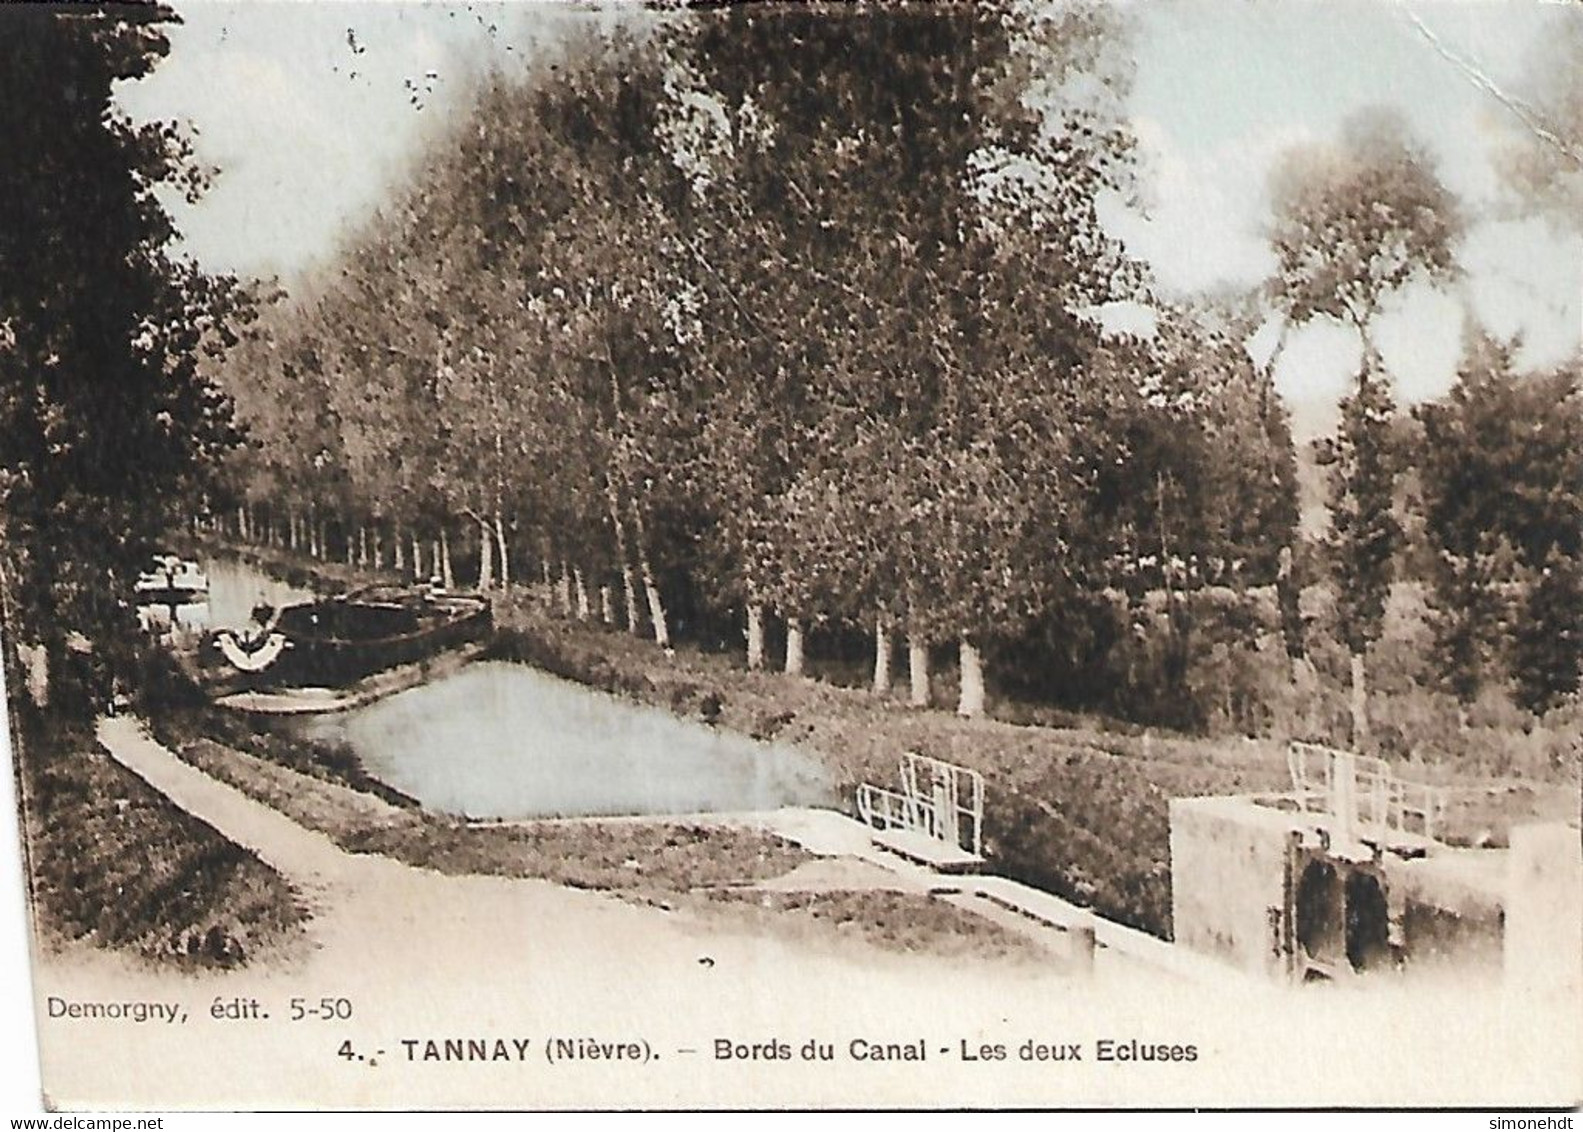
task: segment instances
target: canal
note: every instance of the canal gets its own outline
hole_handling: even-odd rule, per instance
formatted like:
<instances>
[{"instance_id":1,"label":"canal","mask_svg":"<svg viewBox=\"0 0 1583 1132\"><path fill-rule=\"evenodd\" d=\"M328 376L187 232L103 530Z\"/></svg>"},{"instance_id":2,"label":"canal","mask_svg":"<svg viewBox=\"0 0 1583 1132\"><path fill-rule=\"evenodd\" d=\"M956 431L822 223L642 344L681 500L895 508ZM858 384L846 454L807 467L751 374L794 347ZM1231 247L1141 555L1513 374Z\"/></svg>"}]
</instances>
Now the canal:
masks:
<instances>
[{"instance_id":1,"label":"canal","mask_svg":"<svg viewBox=\"0 0 1583 1132\"><path fill-rule=\"evenodd\" d=\"M298 718L284 725L306 738L344 744L356 753L368 773L437 812L466 817L504 820L567 816L648 815L771 809L787 805L828 805L836 801L833 783L818 762L788 746L762 743L605 694L518 663L482 660L434 681L350 711ZM177 607L177 624L190 631L246 625L255 607L312 600L312 592L286 584L239 558L217 557L201 563L210 583L207 602Z\"/></svg>"},{"instance_id":2,"label":"canal","mask_svg":"<svg viewBox=\"0 0 1583 1132\"><path fill-rule=\"evenodd\" d=\"M792 747L762 743L622 700L517 663L477 662L432 682L350 711L293 719L282 726L306 738L348 745L369 773L435 812L479 819L738 811L834 802L834 787L821 765ZM202 563L210 585L206 602L175 606L174 633L193 637L210 629L242 629L257 606L306 602L316 596L235 557L211 557ZM144 616L172 631L170 606L144 606Z\"/></svg>"},{"instance_id":3,"label":"canal","mask_svg":"<svg viewBox=\"0 0 1583 1132\"><path fill-rule=\"evenodd\" d=\"M307 738L349 744L370 774L439 812L475 818L518 819L569 816L646 815L771 809L787 805L829 805L836 799L829 777L813 759L789 747L762 743L615 698L517 663L484 660L437 681L348 712L308 717L292 725Z\"/></svg>"}]
</instances>

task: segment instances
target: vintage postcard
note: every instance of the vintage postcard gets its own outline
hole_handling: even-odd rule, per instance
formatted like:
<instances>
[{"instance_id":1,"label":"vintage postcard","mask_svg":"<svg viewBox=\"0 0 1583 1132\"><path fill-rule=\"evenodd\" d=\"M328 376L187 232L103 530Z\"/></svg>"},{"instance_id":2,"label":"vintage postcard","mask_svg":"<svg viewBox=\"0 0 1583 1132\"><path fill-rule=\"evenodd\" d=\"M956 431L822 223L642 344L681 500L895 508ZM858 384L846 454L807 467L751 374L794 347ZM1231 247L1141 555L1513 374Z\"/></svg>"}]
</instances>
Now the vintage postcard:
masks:
<instances>
[{"instance_id":1,"label":"vintage postcard","mask_svg":"<svg viewBox=\"0 0 1583 1132\"><path fill-rule=\"evenodd\" d=\"M0 581L5 679L44 1106L63 1110L1565 1108L1583 1102L1583 316L1583 9L1571 4L1409 2L472 3L169 1L0 8Z\"/></svg>"}]
</instances>

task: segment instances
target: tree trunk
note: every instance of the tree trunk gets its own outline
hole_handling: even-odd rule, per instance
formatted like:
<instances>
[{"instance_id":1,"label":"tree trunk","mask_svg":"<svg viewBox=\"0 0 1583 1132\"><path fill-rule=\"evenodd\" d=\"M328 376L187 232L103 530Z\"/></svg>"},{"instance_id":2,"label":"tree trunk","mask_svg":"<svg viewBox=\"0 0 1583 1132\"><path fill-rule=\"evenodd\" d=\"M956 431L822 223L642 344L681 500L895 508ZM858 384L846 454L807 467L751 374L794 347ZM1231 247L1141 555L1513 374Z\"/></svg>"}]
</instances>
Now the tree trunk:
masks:
<instances>
[{"instance_id":1,"label":"tree trunk","mask_svg":"<svg viewBox=\"0 0 1583 1132\"><path fill-rule=\"evenodd\" d=\"M656 643L667 650L671 645L666 617L661 595L653 576L646 552L640 552L640 569Z\"/></svg>"},{"instance_id":2,"label":"tree trunk","mask_svg":"<svg viewBox=\"0 0 1583 1132\"><path fill-rule=\"evenodd\" d=\"M416 530L411 534L411 567L413 580L419 582L427 581L427 577L424 571L423 552L423 544Z\"/></svg>"},{"instance_id":3,"label":"tree trunk","mask_svg":"<svg viewBox=\"0 0 1583 1132\"><path fill-rule=\"evenodd\" d=\"M581 621L587 621L591 615L591 609L588 591L584 575L580 567L574 567L573 572L573 577L576 601L576 616Z\"/></svg>"},{"instance_id":4,"label":"tree trunk","mask_svg":"<svg viewBox=\"0 0 1583 1132\"><path fill-rule=\"evenodd\" d=\"M643 627L639 607L636 576L629 562L623 561L621 571L624 610L628 632L635 636L641 636Z\"/></svg>"},{"instance_id":5,"label":"tree trunk","mask_svg":"<svg viewBox=\"0 0 1583 1132\"><path fill-rule=\"evenodd\" d=\"M600 613L602 623L608 626L613 624L615 619L613 598L611 587L607 584L601 584L599 588Z\"/></svg>"},{"instance_id":6,"label":"tree trunk","mask_svg":"<svg viewBox=\"0 0 1583 1132\"><path fill-rule=\"evenodd\" d=\"M500 585L503 590L509 588L511 579L508 543L505 528L501 514L497 511L493 516L494 533L498 548Z\"/></svg>"},{"instance_id":7,"label":"tree trunk","mask_svg":"<svg viewBox=\"0 0 1583 1132\"><path fill-rule=\"evenodd\" d=\"M762 603L751 601L747 609L747 627L746 632L747 652L746 657L748 669L752 671L763 670L765 662L765 641Z\"/></svg>"},{"instance_id":8,"label":"tree trunk","mask_svg":"<svg viewBox=\"0 0 1583 1132\"><path fill-rule=\"evenodd\" d=\"M959 661L960 691L957 714L965 718L976 718L984 712L985 690L981 655L975 644L965 635L959 638Z\"/></svg>"},{"instance_id":9,"label":"tree trunk","mask_svg":"<svg viewBox=\"0 0 1583 1132\"><path fill-rule=\"evenodd\" d=\"M641 624L639 616L635 580L629 557L624 525L621 519L618 494L613 477L606 475L606 497L620 564L624 602L628 631L634 635L641 635Z\"/></svg>"},{"instance_id":10,"label":"tree trunk","mask_svg":"<svg viewBox=\"0 0 1583 1132\"><path fill-rule=\"evenodd\" d=\"M493 557L494 537L490 527L480 519L478 523L479 531L480 562L477 587L479 591L488 591L493 587L494 581Z\"/></svg>"},{"instance_id":11,"label":"tree trunk","mask_svg":"<svg viewBox=\"0 0 1583 1132\"><path fill-rule=\"evenodd\" d=\"M1361 653L1352 653L1350 658L1351 664L1351 694L1350 699L1352 738L1352 746L1355 751L1363 752L1369 743L1369 724L1367 706L1365 659Z\"/></svg>"},{"instance_id":12,"label":"tree trunk","mask_svg":"<svg viewBox=\"0 0 1583 1132\"><path fill-rule=\"evenodd\" d=\"M439 555L441 582L444 589L448 592L455 589L454 575L447 530L442 522L440 530Z\"/></svg>"},{"instance_id":13,"label":"tree trunk","mask_svg":"<svg viewBox=\"0 0 1583 1132\"><path fill-rule=\"evenodd\" d=\"M556 589L558 612L565 616L570 616L572 609L571 582L571 573L569 565L563 559Z\"/></svg>"},{"instance_id":14,"label":"tree trunk","mask_svg":"<svg viewBox=\"0 0 1583 1132\"><path fill-rule=\"evenodd\" d=\"M875 652L872 691L877 695L883 696L888 693L891 682L891 642L888 621L882 613L875 618Z\"/></svg>"},{"instance_id":15,"label":"tree trunk","mask_svg":"<svg viewBox=\"0 0 1583 1132\"><path fill-rule=\"evenodd\" d=\"M406 542L399 522L394 526L392 543L393 557L393 569L399 574L404 573L406 569L405 552Z\"/></svg>"},{"instance_id":16,"label":"tree trunk","mask_svg":"<svg viewBox=\"0 0 1583 1132\"><path fill-rule=\"evenodd\" d=\"M928 707L931 703L928 642L919 637L914 631L908 634L908 651L910 691L909 702L912 707Z\"/></svg>"},{"instance_id":17,"label":"tree trunk","mask_svg":"<svg viewBox=\"0 0 1583 1132\"><path fill-rule=\"evenodd\" d=\"M668 650L671 646L663 602L655 580L648 555L645 529L640 510L633 500L634 532L639 563L639 569L647 600L656 643Z\"/></svg>"},{"instance_id":18,"label":"tree trunk","mask_svg":"<svg viewBox=\"0 0 1583 1132\"><path fill-rule=\"evenodd\" d=\"M785 671L788 675L801 676L804 671L805 664L803 630L801 620L794 617L787 620L787 629Z\"/></svg>"}]
</instances>

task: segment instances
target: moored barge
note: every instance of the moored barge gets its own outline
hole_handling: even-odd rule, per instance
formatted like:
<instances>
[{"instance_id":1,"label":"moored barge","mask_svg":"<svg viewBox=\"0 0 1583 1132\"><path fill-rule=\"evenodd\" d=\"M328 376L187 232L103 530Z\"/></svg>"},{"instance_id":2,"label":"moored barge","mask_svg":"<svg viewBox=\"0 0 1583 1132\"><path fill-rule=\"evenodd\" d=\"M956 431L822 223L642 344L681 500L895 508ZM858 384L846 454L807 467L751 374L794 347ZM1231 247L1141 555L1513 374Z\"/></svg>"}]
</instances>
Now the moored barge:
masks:
<instances>
[{"instance_id":1,"label":"moored barge","mask_svg":"<svg viewBox=\"0 0 1583 1132\"><path fill-rule=\"evenodd\" d=\"M388 669L422 662L440 653L485 639L493 624L489 601L477 596L391 586L372 586L335 597L282 607L268 616L260 627L246 634L230 630L215 631L211 642L226 683L236 689L348 686Z\"/></svg>"}]
</instances>

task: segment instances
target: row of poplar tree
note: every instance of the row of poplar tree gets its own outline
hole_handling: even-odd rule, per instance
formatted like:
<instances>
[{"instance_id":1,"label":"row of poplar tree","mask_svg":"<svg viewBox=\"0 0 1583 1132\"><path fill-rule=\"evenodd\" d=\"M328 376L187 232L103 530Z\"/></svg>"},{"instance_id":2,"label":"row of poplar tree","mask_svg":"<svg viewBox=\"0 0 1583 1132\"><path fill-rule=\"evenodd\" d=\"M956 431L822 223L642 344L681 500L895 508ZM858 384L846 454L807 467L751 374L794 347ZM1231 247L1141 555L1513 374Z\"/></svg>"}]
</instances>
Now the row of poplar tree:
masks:
<instances>
[{"instance_id":1,"label":"row of poplar tree","mask_svg":"<svg viewBox=\"0 0 1583 1132\"><path fill-rule=\"evenodd\" d=\"M250 291L175 254L160 185L198 197L206 179L174 124L133 124L115 109L114 85L144 78L168 50L169 8L84 3L11 10L0 46L6 216L0 234L0 565L9 686L21 687L24 651L46 670L55 708L91 713L139 646L130 585L181 519L222 503L244 534L444 577L457 540L486 589L531 570L578 609L668 641L672 632L742 643L759 666L773 641L796 670L808 629L872 633L883 683L894 637L909 641L915 699L926 698L929 645L961 647L965 711L981 708L980 649L1076 639L1084 606L1280 580L1287 650L1302 654L1301 578L1279 569L1296 524L1292 443L1268 374L1244 346L1260 323L1337 320L1357 330L1364 362L1331 444L1327 568L1357 692L1400 566L1431 583L1439 681L1465 703L1508 671L1534 711L1575 694L1583 649L1583 421L1577 364L1519 379L1509 347L1472 337L1456 390L1405 421L1372 336L1384 303L1412 280L1455 281L1461 212L1405 129L1388 119L1357 119L1336 144L1291 152L1273 172L1269 236L1280 269L1257 296L1182 306L1160 302L1100 219L1134 188L1122 9L1001 5L699 8L576 38L525 76L494 76L322 279L256 318ZM1524 104L1549 125L1503 138L1498 168L1527 211L1576 236L1578 34L1547 40ZM1118 302L1154 312L1152 335L1104 335L1098 314Z\"/></svg>"},{"instance_id":2,"label":"row of poplar tree","mask_svg":"<svg viewBox=\"0 0 1583 1132\"><path fill-rule=\"evenodd\" d=\"M1354 740L1367 741L1367 659L1415 526L1418 574L1430 584L1439 682L1469 703L1523 630L1576 594L1581 522L1577 367L1520 380L1509 348L1471 334L1456 392L1404 422L1374 337L1391 298L1411 284L1454 285L1464 212L1401 120L1380 112L1354 117L1334 144L1291 150L1271 170L1269 239L1278 270L1259 293L1166 303L1102 221L1137 188L1127 106L1130 59L1123 15L1111 7L1001 5L732 6L578 34L526 76L493 76L310 292L276 306L231 360L225 384L256 442L233 465L248 534L453 583L452 544L462 544L484 590L531 570L572 614L619 621L667 646L674 631L745 643L748 666L803 670L805 634L818 625L871 635L875 688L889 688L894 647L904 637L912 702L929 702L931 651L955 644L962 714L983 711L985 649L1077 637L1097 595L1122 596L1141 625L1146 596L1270 584L1298 527L1294 450L1271 376L1286 335L1256 364L1247 347L1258 327L1330 320L1356 331L1362 363L1336 436L1319 447L1329 473L1327 571L1337 597L1334 633L1350 657ZM1566 619L1510 659L1524 704L1540 711L1576 689L1583 642ZM1105 332L1115 312L1149 312L1146 332ZM1286 649L1301 660L1303 627L1287 618ZM1524 429L1528 453L1501 448Z\"/></svg>"},{"instance_id":3,"label":"row of poplar tree","mask_svg":"<svg viewBox=\"0 0 1583 1132\"><path fill-rule=\"evenodd\" d=\"M805 636L816 623L860 627L873 638L876 683L888 687L893 643L905 636L913 701L928 702L930 645L957 645L962 713L983 710L983 650L1103 589L1267 582L1296 522L1293 452L1280 400L1241 344L1256 327L1252 308L1154 306L1157 327L1147 338L1103 334L1104 313L1149 299L1146 275L1105 231L1101 209L1133 191L1125 39L1108 10L990 5L744 6L686 14L647 28L573 36L560 59L524 78L493 77L310 295L277 307L233 359L226 384L257 443L238 462L254 532L310 551L452 578L453 545L465 542L481 589L533 570L581 614L615 618L667 645L678 624L735 614L751 668L766 665L770 638L786 671L802 671Z\"/></svg>"}]
</instances>

